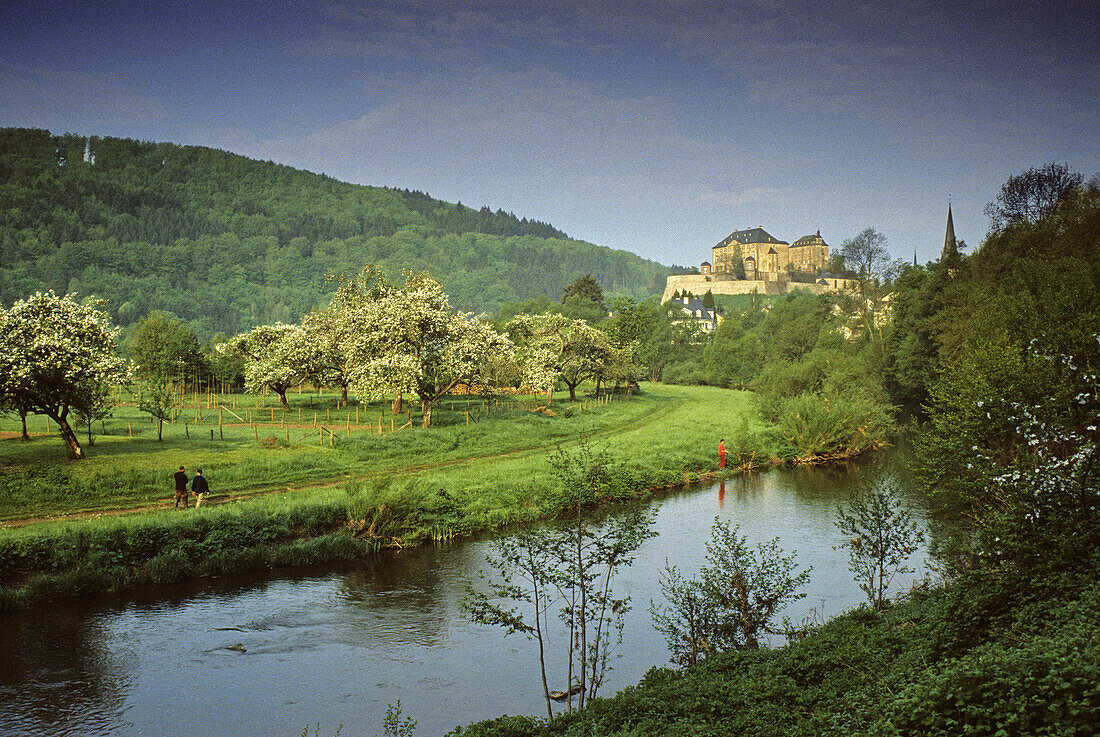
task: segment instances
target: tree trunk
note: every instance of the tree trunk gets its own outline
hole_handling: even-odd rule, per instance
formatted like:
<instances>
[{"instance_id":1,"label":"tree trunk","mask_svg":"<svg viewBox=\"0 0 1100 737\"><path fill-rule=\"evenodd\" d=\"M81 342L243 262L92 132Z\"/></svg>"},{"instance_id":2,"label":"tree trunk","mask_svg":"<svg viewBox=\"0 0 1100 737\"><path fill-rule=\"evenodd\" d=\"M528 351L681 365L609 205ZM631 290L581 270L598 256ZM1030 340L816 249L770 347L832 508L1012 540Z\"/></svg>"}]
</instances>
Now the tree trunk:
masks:
<instances>
[{"instance_id":1,"label":"tree trunk","mask_svg":"<svg viewBox=\"0 0 1100 737\"><path fill-rule=\"evenodd\" d=\"M286 389L285 388L281 390L276 390L281 404L285 411L290 409L288 401L285 393Z\"/></svg>"},{"instance_id":2,"label":"tree trunk","mask_svg":"<svg viewBox=\"0 0 1100 737\"><path fill-rule=\"evenodd\" d=\"M395 397L391 406L391 413L395 415L402 413L402 394L401 390L396 390Z\"/></svg>"},{"instance_id":3,"label":"tree trunk","mask_svg":"<svg viewBox=\"0 0 1100 737\"><path fill-rule=\"evenodd\" d=\"M553 403L553 392L554 388L552 384L546 391L546 405L548 406Z\"/></svg>"},{"instance_id":4,"label":"tree trunk","mask_svg":"<svg viewBox=\"0 0 1100 737\"><path fill-rule=\"evenodd\" d=\"M22 434L21 439L24 441L29 441L30 437L27 430L27 421L26 423L27 412L24 411L20 413L22 428Z\"/></svg>"},{"instance_id":5,"label":"tree trunk","mask_svg":"<svg viewBox=\"0 0 1100 737\"><path fill-rule=\"evenodd\" d=\"M50 416L58 425L61 435L67 446L68 454L70 460L81 460L85 458L85 455L72 428L69 424L64 416Z\"/></svg>"},{"instance_id":6,"label":"tree trunk","mask_svg":"<svg viewBox=\"0 0 1100 737\"><path fill-rule=\"evenodd\" d=\"M341 387L342 391L342 401L346 407L348 401L348 386L349 385L345 384Z\"/></svg>"},{"instance_id":7,"label":"tree trunk","mask_svg":"<svg viewBox=\"0 0 1100 737\"><path fill-rule=\"evenodd\" d=\"M423 415L422 428L427 429L429 428L431 423L432 407L433 403L431 399L427 399L423 396L420 398L421 402Z\"/></svg>"},{"instance_id":8,"label":"tree trunk","mask_svg":"<svg viewBox=\"0 0 1100 737\"><path fill-rule=\"evenodd\" d=\"M162 434L163 420L162 418L158 418L158 442L162 442Z\"/></svg>"},{"instance_id":9,"label":"tree trunk","mask_svg":"<svg viewBox=\"0 0 1100 737\"><path fill-rule=\"evenodd\" d=\"M576 384L570 383L566 379L565 381L569 390L570 399L571 403L576 401L576 397L575 392Z\"/></svg>"}]
</instances>

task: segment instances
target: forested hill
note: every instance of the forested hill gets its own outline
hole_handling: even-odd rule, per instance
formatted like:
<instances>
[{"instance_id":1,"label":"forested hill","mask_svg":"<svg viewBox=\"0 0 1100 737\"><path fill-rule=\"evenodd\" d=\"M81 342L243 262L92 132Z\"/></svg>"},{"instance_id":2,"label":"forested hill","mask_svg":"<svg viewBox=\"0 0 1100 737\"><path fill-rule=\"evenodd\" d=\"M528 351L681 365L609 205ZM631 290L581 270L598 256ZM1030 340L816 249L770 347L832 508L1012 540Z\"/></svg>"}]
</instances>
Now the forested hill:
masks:
<instances>
[{"instance_id":1,"label":"forested hill","mask_svg":"<svg viewBox=\"0 0 1100 737\"><path fill-rule=\"evenodd\" d=\"M189 322L200 334L233 333L264 322L293 321L328 299L327 274L356 274L366 263L378 263L393 277L403 269L428 270L443 283L455 306L474 311L493 311L504 303L544 295L557 299L579 275L591 274L607 292L623 292L639 297L660 292L671 269L633 254L570 239L552 226L508 213L442 202L420 192L347 184L326 176L208 148L110 138L56 135L44 130L0 129L0 300L7 305L38 290L98 295L120 325L128 325L154 309L169 311Z\"/></svg>"}]
</instances>

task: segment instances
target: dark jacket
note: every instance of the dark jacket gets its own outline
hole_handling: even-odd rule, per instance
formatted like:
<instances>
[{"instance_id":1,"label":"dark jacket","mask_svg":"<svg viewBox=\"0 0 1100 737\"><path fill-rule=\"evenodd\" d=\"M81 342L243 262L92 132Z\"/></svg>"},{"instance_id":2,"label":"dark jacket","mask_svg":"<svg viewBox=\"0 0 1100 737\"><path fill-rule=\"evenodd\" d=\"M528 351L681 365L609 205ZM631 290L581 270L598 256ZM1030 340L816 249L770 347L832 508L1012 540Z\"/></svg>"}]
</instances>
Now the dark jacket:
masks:
<instances>
[{"instance_id":1,"label":"dark jacket","mask_svg":"<svg viewBox=\"0 0 1100 737\"><path fill-rule=\"evenodd\" d=\"M184 471L178 471L174 473L175 485L175 491L186 491L187 489L188 477Z\"/></svg>"},{"instance_id":2,"label":"dark jacket","mask_svg":"<svg viewBox=\"0 0 1100 737\"><path fill-rule=\"evenodd\" d=\"M192 480L192 492L195 494L204 494L209 493L209 488L205 477L197 474Z\"/></svg>"}]
</instances>

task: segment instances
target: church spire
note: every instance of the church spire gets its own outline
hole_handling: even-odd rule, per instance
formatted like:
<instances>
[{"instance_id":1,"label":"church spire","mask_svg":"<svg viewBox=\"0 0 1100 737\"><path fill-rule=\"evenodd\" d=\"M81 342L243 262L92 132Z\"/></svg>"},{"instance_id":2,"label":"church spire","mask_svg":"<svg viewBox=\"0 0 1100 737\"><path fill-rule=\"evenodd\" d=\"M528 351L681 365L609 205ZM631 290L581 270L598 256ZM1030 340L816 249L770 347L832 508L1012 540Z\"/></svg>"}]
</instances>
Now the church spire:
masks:
<instances>
[{"instance_id":1,"label":"church spire","mask_svg":"<svg viewBox=\"0 0 1100 737\"><path fill-rule=\"evenodd\" d=\"M945 240L941 260L946 261L953 256L957 258L958 254L956 237L955 237L951 207L949 202Z\"/></svg>"},{"instance_id":2,"label":"church spire","mask_svg":"<svg viewBox=\"0 0 1100 737\"><path fill-rule=\"evenodd\" d=\"M948 210L945 240L940 263L947 267L948 273L953 278L961 262L954 230L951 206L949 202Z\"/></svg>"}]
</instances>

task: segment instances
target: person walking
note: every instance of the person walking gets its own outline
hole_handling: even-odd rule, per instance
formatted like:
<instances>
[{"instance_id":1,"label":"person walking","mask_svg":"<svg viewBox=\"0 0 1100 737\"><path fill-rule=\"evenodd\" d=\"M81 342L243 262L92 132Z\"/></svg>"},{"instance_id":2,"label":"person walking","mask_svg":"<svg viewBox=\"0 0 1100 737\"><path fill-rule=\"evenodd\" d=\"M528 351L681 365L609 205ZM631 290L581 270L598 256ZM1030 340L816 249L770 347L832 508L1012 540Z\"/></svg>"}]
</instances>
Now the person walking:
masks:
<instances>
[{"instance_id":1,"label":"person walking","mask_svg":"<svg viewBox=\"0 0 1100 737\"><path fill-rule=\"evenodd\" d=\"M187 486L189 479L185 472L185 468L181 465L178 471L174 474L175 488L175 508L179 508L182 502L184 509L188 506L187 502L188 494Z\"/></svg>"},{"instance_id":2,"label":"person walking","mask_svg":"<svg viewBox=\"0 0 1100 737\"><path fill-rule=\"evenodd\" d=\"M195 507L198 508L209 493L209 487L206 479L203 477L201 469L197 469L195 477L192 480L192 492L196 498L196 502Z\"/></svg>"},{"instance_id":3,"label":"person walking","mask_svg":"<svg viewBox=\"0 0 1100 737\"><path fill-rule=\"evenodd\" d=\"M726 463L726 449L724 443L724 438L720 440L719 449L719 461L720 469L725 469Z\"/></svg>"}]
</instances>

